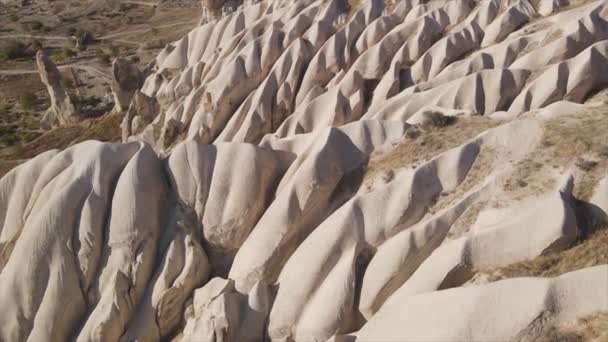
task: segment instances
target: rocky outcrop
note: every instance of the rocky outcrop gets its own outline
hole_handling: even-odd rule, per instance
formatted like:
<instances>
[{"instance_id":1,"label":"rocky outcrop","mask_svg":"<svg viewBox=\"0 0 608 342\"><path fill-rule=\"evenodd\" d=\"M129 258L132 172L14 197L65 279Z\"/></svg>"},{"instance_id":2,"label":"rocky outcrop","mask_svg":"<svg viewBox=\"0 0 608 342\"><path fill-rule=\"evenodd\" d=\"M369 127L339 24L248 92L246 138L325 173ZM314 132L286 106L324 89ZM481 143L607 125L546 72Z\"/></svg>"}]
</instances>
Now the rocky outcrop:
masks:
<instances>
[{"instance_id":1,"label":"rocky outcrop","mask_svg":"<svg viewBox=\"0 0 608 342\"><path fill-rule=\"evenodd\" d=\"M608 38L608 6L605 1L584 1L570 7L559 1L448 0L416 1L279 0L250 4L209 24L202 24L158 54L151 73L134 93L122 124L124 144L111 144L88 141L61 151L48 151L20 165L0 180L0 340L215 341L446 341L535 339L553 324L563 325L608 309L606 266L596 266L604 256L567 260L581 270L554 269L551 278L532 277L495 281L490 276L518 266L535 276L547 273L522 266L543 260L555 261L591 241L590 232L608 221L608 167L606 105ZM603 254L603 243L589 254Z\"/></svg>"},{"instance_id":2,"label":"rocky outcrop","mask_svg":"<svg viewBox=\"0 0 608 342\"><path fill-rule=\"evenodd\" d=\"M51 104L41 120L41 128L48 129L62 125L73 124L81 119L79 110L73 102L66 90L61 74L56 66L49 58L43 50L39 50L36 55L36 60L39 74L42 82L46 87L50 98Z\"/></svg>"},{"instance_id":3,"label":"rocky outcrop","mask_svg":"<svg viewBox=\"0 0 608 342\"><path fill-rule=\"evenodd\" d=\"M130 136L142 133L148 124L149 125L156 117L160 110L157 100L153 97L149 97L137 90L136 90L129 105L128 109L121 123L122 137L123 142L126 142Z\"/></svg>"},{"instance_id":4,"label":"rocky outcrop","mask_svg":"<svg viewBox=\"0 0 608 342\"><path fill-rule=\"evenodd\" d=\"M447 341L504 340L543 340L542 327L550 324L565 324L572 323L574 317L583 317L607 310L608 294L605 290L608 285L607 276L608 266L604 265L569 273L555 278L521 278L506 280L478 287L461 288L413 296L396 294L361 330L349 336L336 339L338 341ZM502 329L494 329L498 324Z\"/></svg>"},{"instance_id":5,"label":"rocky outcrop","mask_svg":"<svg viewBox=\"0 0 608 342\"><path fill-rule=\"evenodd\" d=\"M141 87L143 80L143 76L139 69L124 58L117 58L113 60L111 74L112 78L111 87L115 102L114 110L117 112L123 112L128 109L134 95Z\"/></svg>"}]
</instances>

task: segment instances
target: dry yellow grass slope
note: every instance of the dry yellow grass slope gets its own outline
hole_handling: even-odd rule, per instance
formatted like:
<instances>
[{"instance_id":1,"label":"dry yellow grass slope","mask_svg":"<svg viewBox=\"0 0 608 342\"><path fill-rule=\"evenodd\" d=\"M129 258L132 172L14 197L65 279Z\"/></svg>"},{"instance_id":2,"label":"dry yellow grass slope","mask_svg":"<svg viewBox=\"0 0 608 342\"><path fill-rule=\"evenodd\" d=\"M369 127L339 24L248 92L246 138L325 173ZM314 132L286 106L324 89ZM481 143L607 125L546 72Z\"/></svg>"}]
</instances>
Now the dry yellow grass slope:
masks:
<instances>
[{"instance_id":1,"label":"dry yellow grass slope","mask_svg":"<svg viewBox=\"0 0 608 342\"><path fill-rule=\"evenodd\" d=\"M99 118L84 121L76 125L61 127L51 130L30 142L16 147L12 149L0 157L0 177L7 173L14 167L27 160L43 152L54 149L63 149L80 142L87 140L97 140L107 142L119 142L121 139L120 129L121 115L113 113L109 113Z\"/></svg>"},{"instance_id":2,"label":"dry yellow grass slope","mask_svg":"<svg viewBox=\"0 0 608 342\"><path fill-rule=\"evenodd\" d=\"M573 271L585 268L604 264L608 264L608 229L600 229L593 233L587 238L571 248L562 252L552 253L530 260L520 262L485 273L489 281L495 281L508 278L523 277L555 277Z\"/></svg>"}]
</instances>

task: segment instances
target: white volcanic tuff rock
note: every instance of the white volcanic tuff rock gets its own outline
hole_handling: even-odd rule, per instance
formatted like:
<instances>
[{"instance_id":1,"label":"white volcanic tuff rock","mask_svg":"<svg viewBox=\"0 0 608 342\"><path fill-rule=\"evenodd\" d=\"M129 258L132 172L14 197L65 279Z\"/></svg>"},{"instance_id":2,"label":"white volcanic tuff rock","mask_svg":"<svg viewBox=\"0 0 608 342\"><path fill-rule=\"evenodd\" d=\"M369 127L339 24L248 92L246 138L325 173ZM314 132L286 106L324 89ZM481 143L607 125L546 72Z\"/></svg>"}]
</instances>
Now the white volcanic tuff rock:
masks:
<instances>
[{"instance_id":1,"label":"white volcanic tuff rock","mask_svg":"<svg viewBox=\"0 0 608 342\"><path fill-rule=\"evenodd\" d=\"M130 136L141 133L156 117L160 110L159 105L156 98L147 96L139 91L136 91L133 95L131 102L126 113L125 114L121 123L122 137L122 141L127 142Z\"/></svg>"},{"instance_id":2,"label":"white volcanic tuff rock","mask_svg":"<svg viewBox=\"0 0 608 342\"><path fill-rule=\"evenodd\" d=\"M302 83L298 91L299 92L291 91L299 95L296 99L295 103L299 105L307 94L315 87L321 87L328 83L339 71L344 69L351 65L354 60L358 57L358 51L354 49L355 45L363 30L367 28L369 24L379 16L384 6L382 1L375 0L369 1L365 7L357 11L343 29L332 36L320 49L305 69L305 73L302 79Z\"/></svg>"},{"instance_id":3,"label":"white volcanic tuff rock","mask_svg":"<svg viewBox=\"0 0 608 342\"><path fill-rule=\"evenodd\" d=\"M77 330L85 314L91 310L80 336L117 339L143 291L152 270L161 221L160 214L149 215L149 211L160 213L165 204L165 184L158 171L158 159L150 148L140 143L112 145L91 142L82 144L52 156L45 154L15 170L13 175L3 179L2 187L10 186L11 180L19 182L21 175L32 177L28 181L35 184L30 193L27 207L12 206L7 210L24 210L20 213L6 212L6 218L20 215L25 218L15 241L4 268L0 274L0 300L5 314L0 316L0 331L3 340L66 340ZM112 184L117 179L118 189L112 194ZM108 241L103 239L107 223ZM46 162L41 172L40 160ZM113 212L109 219L105 215L109 212ZM11 232L4 228L3 235ZM121 298L114 305L114 298Z\"/></svg>"},{"instance_id":4,"label":"white volcanic tuff rock","mask_svg":"<svg viewBox=\"0 0 608 342\"><path fill-rule=\"evenodd\" d=\"M383 146L395 143L401 139L410 125L404 122L392 121L368 120L358 120L358 121L336 128L325 128L310 133L297 135L286 138L278 138L273 135L266 135L259 146L265 148L276 150L287 151L299 155L303 153L312 145L317 141L315 137L324 135L330 130L337 130L347 135L355 147L367 155L371 154L374 150L382 148Z\"/></svg>"},{"instance_id":5,"label":"white volcanic tuff rock","mask_svg":"<svg viewBox=\"0 0 608 342\"><path fill-rule=\"evenodd\" d=\"M548 44L542 44L542 48L535 49L515 60L511 66L513 68L525 68L531 70L536 70L555 63L558 63L566 59L574 57L589 46L597 42L608 38L608 17L605 11L608 5L603 2L592 3L584 7L586 11L572 14L567 11L556 15L550 18L552 22L560 23L559 27L543 30L539 32L544 39L539 44L548 39L546 37L556 36L553 41L550 38Z\"/></svg>"},{"instance_id":6,"label":"white volcanic tuff rock","mask_svg":"<svg viewBox=\"0 0 608 342\"><path fill-rule=\"evenodd\" d=\"M216 141L237 141L255 143L259 142L264 135L274 131L282 122L287 114L291 112L295 94L294 89L298 88L299 78L311 56L313 47L308 41L297 39L280 58L269 75L256 91L252 92L234 114ZM191 126L195 130L189 134L189 138L199 140L203 137L197 137L197 121Z\"/></svg>"},{"instance_id":7,"label":"white volcanic tuff rock","mask_svg":"<svg viewBox=\"0 0 608 342\"><path fill-rule=\"evenodd\" d=\"M235 143L212 145L202 145L192 141L178 145L168 160L168 170L174 184L176 193L181 202L196 213L198 223L201 227L205 249L208 253L214 274L225 276L230 268L234 255L244 242L272 200L275 188L294 157L285 152L264 150L253 145Z\"/></svg>"},{"instance_id":8,"label":"white volcanic tuff rock","mask_svg":"<svg viewBox=\"0 0 608 342\"><path fill-rule=\"evenodd\" d=\"M310 146L296 158L282 179L277 189L275 198L236 255L228 277L235 280L237 289L247 291L258 281L263 280L270 284L275 280L283 265L299 244L332 210L334 193L343 177L362 166L368 157L355 147L345 134L335 129L331 129L316 136L316 142Z\"/></svg>"},{"instance_id":9,"label":"white volcanic tuff rock","mask_svg":"<svg viewBox=\"0 0 608 342\"><path fill-rule=\"evenodd\" d=\"M115 110L118 112L122 112L128 109L130 103L134 95L142 85L143 77L137 66L133 65L128 61L122 58L115 58L112 64L112 81L111 86L115 101Z\"/></svg>"},{"instance_id":10,"label":"white volcanic tuff rock","mask_svg":"<svg viewBox=\"0 0 608 342\"><path fill-rule=\"evenodd\" d=\"M188 222L186 216L178 209L173 213L174 217L164 234L159 250L166 251L152 278L127 330L121 338L122 341L156 341L171 334L182 320L184 309L184 304L195 288L204 284L211 273L211 266L203 249L199 243L199 236L194 225ZM161 246L168 238L171 238L168 246Z\"/></svg>"},{"instance_id":11,"label":"white volcanic tuff rock","mask_svg":"<svg viewBox=\"0 0 608 342\"><path fill-rule=\"evenodd\" d=\"M472 24L455 33L438 41L429 48L412 66L409 70L409 78L414 83L418 83L429 80L435 76L450 63L470 51L476 49L479 45L479 41L484 34L483 29L478 23L474 22Z\"/></svg>"},{"instance_id":12,"label":"white volcanic tuff rock","mask_svg":"<svg viewBox=\"0 0 608 342\"><path fill-rule=\"evenodd\" d=\"M41 154L36 158L27 162L13 170L0 180L0 272L2 271L23 228L26 217L24 214L29 204L31 194L36 184L33 180L38 178L46 165L58 152L57 150L52 150Z\"/></svg>"},{"instance_id":13,"label":"white volcanic tuff rock","mask_svg":"<svg viewBox=\"0 0 608 342\"><path fill-rule=\"evenodd\" d=\"M605 212L608 212L608 177L604 177L598 184L594 192L592 197L589 202Z\"/></svg>"},{"instance_id":14,"label":"white volcanic tuff rock","mask_svg":"<svg viewBox=\"0 0 608 342\"><path fill-rule=\"evenodd\" d=\"M260 3L233 14L212 25L204 25L193 30L187 39L173 44L159 57L157 70L144 84L144 93L156 96L163 105L161 114L140 137L156 144L158 149L168 151L180 133L188 128L188 138L205 142L240 141L257 142L263 134L277 132L280 122L296 113L301 116L314 99L327 93L325 101L337 101L335 87L348 99L359 91L364 93L363 110L369 117L382 106L383 102L405 88L405 94L424 89L432 89L485 69L522 69L536 73L539 69L575 55L590 44L602 39L606 32L605 2L596 1L539 19L522 28L518 27L536 13L526 0L511 1L502 13L497 13L500 3L495 0L473 1L433 1L423 4L413 1L401 1L390 15L377 17L382 1L364 2L343 26L345 3L337 1L299 1L289 5ZM261 72L243 72L226 82L226 70L247 70L245 62L256 43L260 54L260 65L266 65ZM313 48L303 50L294 63L295 50L290 43L298 38L311 44ZM268 94L286 74L287 85L280 85L278 99L257 100L264 94ZM264 50L273 46L261 43L273 32L281 36L265 61ZM290 131L308 132L311 128L291 130L300 123L312 121L301 117L291 119ZM483 37L501 42L478 51ZM350 121L327 119L323 124L339 125ZM164 61L179 60L175 68L162 67ZM359 81L362 75L366 81L362 90ZM369 96L378 81L370 106ZM507 31L503 22L515 24ZM491 26L502 29L492 34ZM554 1L554 9L562 5ZM187 59L181 56L187 49Z\"/></svg>"},{"instance_id":15,"label":"white volcanic tuff rock","mask_svg":"<svg viewBox=\"0 0 608 342\"><path fill-rule=\"evenodd\" d=\"M300 107L301 109L295 112L275 131L274 135L278 137L287 137L293 135L312 132L315 128L323 127L340 126L356 120L360 118L364 111L364 82L362 78L358 77L356 83L351 83L352 88L359 88L359 91L347 97L337 87L319 96L306 105Z\"/></svg>"},{"instance_id":16,"label":"white volcanic tuff rock","mask_svg":"<svg viewBox=\"0 0 608 342\"><path fill-rule=\"evenodd\" d=\"M409 47L408 51L409 59L415 61L425 51L430 47L435 40L439 38L442 31L447 25L456 23L463 17L467 15L471 10L470 1L466 0L449 1L446 5L425 14L419 18L409 20L406 18L403 23L395 27L389 32L376 44L367 49L355 62L348 73L357 72L365 79L380 79L382 75L386 72L391 60L401 45L406 45ZM350 79L347 76L343 79Z\"/></svg>"},{"instance_id":17,"label":"white volcanic tuff rock","mask_svg":"<svg viewBox=\"0 0 608 342\"><path fill-rule=\"evenodd\" d=\"M224 127L236 104L240 104L247 94L258 86L267 75L274 62L279 56L278 52L282 50L284 45L279 42L280 36L279 31L268 31L273 33L269 34L264 46L259 45L253 46L253 50L245 50L242 56L246 60L239 60L234 70L244 70L244 74L233 73L233 75L239 75L231 79L219 78L207 84L205 93L203 96L204 105L212 105L206 113L202 114L206 118L202 121L206 124L198 129L201 141L206 141L214 139ZM314 25L309 32L314 35L318 26ZM323 33L321 40L327 39L326 33ZM277 51L272 56L266 54L272 51ZM312 42L313 46L317 45L314 39ZM319 21L321 26L324 21ZM230 69L225 71L230 74ZM304 38L309 38L305 34ZM238 83L238 87L234 86Z\"/></svg>"},{"instance_id":18,"label":"white volcanic tuff rock","mask_svg":"<svg viewBox=\"0 0 608 342\"><path fill-rule=\"evenodd\" d=\"M186 98L187 103L176 102L168 109L168 113L159 124L162 125L172 120L178 120L177 130L183 130L184 125L189 124L191 119L195 116L190 135L204 142L209 142L216 138L228 122L233 113L249 95L253 91L266 79L276 61L281 55L284 49L291 45L296 38L301 37L312 44L314 50L318 49L333 32L334 28L331 23L339 13L337 9L341 1L330 1L327 5L314 4L303 10L304 12L283 24L274 22L281 25L271 25L265 33L247 44L234 53L213 63L203 72L205 85L199 88ZM174 91L178 85L177 80L182 78L175 77L172 81L163 83L159 89L160 96L166 99L171 99L175 97ZM186 69L182 77L192 69ZM168 144L161 144L163 149Z\"/></svg>"},{"instance_id":19,"label":"white volcanic tuff rock","mask_svg":"<svg viewBox=\"0 0 608 342\"><path fill-rule=\"evenodd\" d=\"M266 318L271 304L268 286L262 283L256 283L248 294L244 295L237 291L234 286L234 281L218 278L214 278L202 288L195 291L193 302L186 312L186 323L181 341L201 340L208 341L258 341L263 340L265 335L264 331Z\"/></svg>"},{"instance_id":20,"label":"white volcanic tuff rock","mask_svg":"<svg viewBox=\"0 0 608 342\"><path fill-rule=\"evenodd\" d=\"M539 338L540 327L546 322L564 324L599 311L608 310L607 276L608 266L603 265L565 274L556 278L524 278L510 279L482 286L452 289L413 296L402 295L398 290L368 323L359 331L351 335L335 339L347 341L433 341L512 340L525 336Z\"/></svg>"},{"instance_id":21,"label":"white volcanic tuff rock","mask_svg":"<svg viewBox=\"0 0 608 342\"><path fill-rule=\"evenodd\" d=\"M509 108L509 112L518 113L533 109L542 108L561 99L576 102L583 101L592 90L600 89L608 84L608 40L604 40L593 45L572 59L551 66L526 87L513 102Z\"/></svg>"},{"instance_id":22,"label":"white volcanic tuff rock","mask_svg":"<svg viewBox=\"0 0 608 342\"><path fill-rule=\"evenodd\" d=\"M479 114L490 114L500 110L506 110L524 85L529 72L525 70L499 70L483 70L475 74L432 88L418 92L413 88L389 99L378 111L365 114L363 118L370 119L393 120L406 120L427 106L433 106L465 110Z\"/></svg>"},{"instance_id":23,"label":"white volcanic tuff rock","mask_svg":"<svg viewBox=\"0 0 608 342\"><path fill-rule=\"evenodd\" d=\"M413 295L463 285L477 270L490 269L533 258L545 253L562 250L574 243L578 235L578 228L573 207L572 188L573 179L568 179L560 190L540 198L532 198L508 208L480 214L479 219L469 234L461 238L447 242L440 247L420 265L414 274L398 290L400 295Z\"/></svg>"},{"instance_id":24,"label":"white volcanic tuff rock","mask_svg":"<svg viewBox=\"0 0 608 342\"><path fill-rule=\"evenodd\" d=\"M420 89L430 89L451 81L463 78L467 76L486 69L504 69L508 68L515 69L527 69L523 67L516 67L513 63L525 48L532 45L536 42L541 41L545 35L545 31L535 33L520 37L509 38L500 43L491 46L472 53L467 59L456 61L448 65L437 75L429 81L417 84L413 87Z\"/></svg>"},{"instance_id":25,"label":"white volcanic tuff rock","mask_svg":"<svg viewBox=\"0 0 608 342\"><path fill-rule=\"evenodd\" d=\"M159 160L149 147L145 146L126 165L118 179L111 207L112 213L109 223L107 235L107 242L109 249L104 249L100 261L104 266L88 293L88 304L96 304L78 335L78 339L86 340L93 339L115 341L121 336L128 322L135 312L136 306L141 299L154 269L163 215L167 207L166 199L167 189L160 169Z\"/></svg>"},{"instance_id":26,"label":"white volcanic tuff rock","mask_svg":"<svg viewBox=\"0 0 608 342\"><path fill-rule=\"evenodd\" d=\"M80 153L54 151L32 160L0 180L0 305L12 314L0 317L0 339L55 338L158 340L177 333L186 306L184 340L191 340L201 336L237 340L266 338L324 339L358 329L361 339L511 339L539 315L533 298L522 317L477 302L478 296L511 298L510 289L486 291L486 286L471 287L464 300L434 292L447 287L462 286L471 272L537 256L549 250L562 248L577 234L569 188L528 199L500 210L482 210L474 227L453 240L449 231L463 211L489 199L511 200L495 183L460 185L474 160L482 163L470 176L474 184L480 172L488 171L490 181L503 172L508 174L510 162L522 160L543 135L538 120L518 120L515 125L505 125L412 169L390 174L372 187L360 186L369 154L396 142L424 146L426 130L417 130L423 137L408 134L409 122L419 124L425 112L493 114L510 107L517 114L565 98L582 101L605 84L601 73L606 55L606 1L597 1L529 23L524 29L504 28L504 22L516 23L507 14L497 17L496 1L401 1L390 15L378 17L381 1L365 2L358 12L346 13L345 1L282 1L256 4L212 24L195 28L187 38L172 44L159 55L155 71L140 91L159 104L159 114L141 134L141 122L148 122L154 115L128 114L127 132L174 151L164 165L143 144L93 145L91 142L69 150ZM573 319L591 312L550 299L549 304L560 304L546 315L559 320ZM426 315L426 309L444 301L450 313L439 323ZM573 105L547 106L548 111L532 112L526 115L549 118L558 112L574 112ZM489 25L499 29L492 40L500 41L476 52ZM175 144L175 138L190 125L189 139L215 143L213 147L190 142ZM558 70L558 91L539 83ZM124 244L120 237L123 230L136 236L130 242L145 241L139 246ZM135 189L163 189L163 194L136 196ZM435 204L435 199L450 189L449 202ZM601 184L592 200L602 210ZM500 317L485 327L477 318ZM210 275L227 275L229 280L216 279L205 285ZM541 318L525 331L528 334L544 323ZM81 165L54 178L66 165ZM473 307L473 314L464 316L459 309ZM155 211L167 219L152 222ZM525 1L508 2L526 10ZM260 142L260 147L230 141ZM486 157L501 159L488 167ZM158 211L147 201L161 201ZM82 190L70 203L64 198ZM60 308L67 313L58 324ZM488 216L513 220L489 221ZM374 104L367 108L374 87ZM559 292L559 301L572 294ZM22 260L33 260L22 270ZM70 296L52 294L70 290ZM39 245L52 252L38 252Z\"/></svg>"},{"instance_id":27,"label":"white volcanic tuff rock","mask_svg":"<svg viewBox=\"0 0 608 342\"><path fill-rule=\"evenodd\" d=\"M269 334L271 338L279 340L294 338L298 340L326 340L335 334L351 331L358 325L354 304L357 284L362 276L367 258L387 239L420 220L433 200L442 192L454 189L465 177L479 150L477 144L470 144L446 153L421 166L413 172L407 171L402 172L386 185L370 193L356 195L332 214L308 236L289 259L277 281L279 289L269 319Z\"/></svg>"},{"instance_id":28,"label":"white volcanic tuff rock","mask_svg":"<svg viewBox=\"0 0 608 342\"><path fill-rule=\"evenodd\" d=\"M485 33L480 46L484 48L500 42L506 38L511 33L529 21L530 19L536 12L535 10L528 0L518 0L517 2L506 9L498 18L485 28Z\"/></svg>"},{"instance_id":29,"label":"white volcanic tuff rock","mask_svg":"<svg viewBox=\"0 0 608 342\"><path fill-rule=\"evenodd\" d=\"M570 4L570 0L549 0L547 1L542 1L537 3L537 11L540 15L545 16L547 16L555 12L561 8Z\"/></svg>"},{"instance_id":30,"label":"white volcanic tuff rock","mask_svg":"<svg viewBox=\"0 0 608 342\"><path fill-rule=\"evenodd\" d=\"M46 87L51 101L51 104L41 120L41 125L43 129L48 129L62 125L71 124L80 120L80 113L77 107L75 106L65 88L61 74L56 66L49 58L43 50L39 50L36 55L37 68L42 82Z\"/></svg>"},{"instance_id":31,"label":"white volcanic tuff rock","mask_svg":"<svg viewBox=\"0 0 608 342\"><path fill-rule=\"evenodd\" d=\"M534 133L540 133L539 122L528 120L493 130L462 146L444 153L413 170L403 170L385 185L380 186L368 193L359 192L322 222L300 245L285 265L277 280L278 291L269 319L269 336L275 339L325 340L335 334L351 331L360 325L359 311L369 318L395 290L399 288L403 283L445 238L454 221L471 205L483 198L487 198L495 190L492 182L467 196L451 207L417 224L441 193L455 190L466 176L482 148L497 150L509 150L510 158L519 158L527 154L535 142ZM505 143L522 131L528 137L511 146ZM417 247L407 248L411 245L412 238L416 239ZM371 257L372 261L366 270L367 262ZM331 314L321 316L320 312Z\"/></svg>"},{"instance_id":32,"label":"white volcanic tuff rock","mask_svg":"<svg viewBox=\"0 0 608 342\"><path fill-rule=\"evenodd\" d=\"M479 47L479 41L483 36L483 30L496 16L499 5L498 0L484 1L477 9L473 11L465 21L462 29L437 41L418 59L420 52L412 54L415 49L422 50L419 42L416 47L405 43L394 56L391 62L389 70L385 73L374 92L373 100L368 111L372 111L382 105L382 103L416 80L416 82L433 77L445 67L465 53ZM404 69L407 70L407 79L402 80ZM427 22L433 27L433 22ZM424 33L428 35L428 30ZM411 70L407 69L411 65Z\"/></svg>"},{"instance_id":33,"label":"white volcanic tuff rock","mask_svg":"<svg viewBox=\"0 0 608 342\"><path fill-rule=\"evenodd\" d=\"M485 196L488 191L485 187L468 195L454 206L448 208L426 220L420 222L414 226L395 235L382 244L371 259L366 269L361 285L359 304L359 310L364 317L369 320L384 303L416 270L419 266L442 242L453 224L470 206Z\"/></svg>"},{"instance_id":34,"label":"white volcanic tuff rock","mask_svg":"<svg viewBox=\"0 0 608 342\"><path fill-rule=\"evenodd\" d=\"M300 135L284 139L265 139L262 146L289 151L298 155L279 184L275 199L259 221L249 237L237 254L229 278L235 279L238 290L247 290L257 281L263 279L269 284L277 277L282 265L297 246L310 232L321 221L338 205L343 201L342 196L348 196L348 191L336 191L342 179L363 166L367 159L366 155L379 146L396 141L402 137L408 125L398 122L361 121L339 128L328 128L305 135Z\"/></svg>"}]
</instances>

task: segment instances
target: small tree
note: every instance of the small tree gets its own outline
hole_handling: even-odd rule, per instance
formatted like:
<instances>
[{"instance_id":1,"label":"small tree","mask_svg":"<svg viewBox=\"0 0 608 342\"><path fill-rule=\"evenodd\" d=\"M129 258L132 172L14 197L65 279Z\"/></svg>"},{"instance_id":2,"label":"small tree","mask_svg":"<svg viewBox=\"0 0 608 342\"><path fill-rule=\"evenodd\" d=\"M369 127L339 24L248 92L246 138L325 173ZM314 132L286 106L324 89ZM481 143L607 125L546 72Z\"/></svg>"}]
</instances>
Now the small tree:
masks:
<instances>
[{"instance_id":1,"label":"small tree","mask_svg":"<svg viewBox=\"0 0 608 342\"><path fill-rule=\"evenodd\" d=\"M80 31L76 33L77 41L77 45L81 46L85 46L88 45L93 42L93 36L90 32L86 31Z\"/></svg>"}]
</instances>

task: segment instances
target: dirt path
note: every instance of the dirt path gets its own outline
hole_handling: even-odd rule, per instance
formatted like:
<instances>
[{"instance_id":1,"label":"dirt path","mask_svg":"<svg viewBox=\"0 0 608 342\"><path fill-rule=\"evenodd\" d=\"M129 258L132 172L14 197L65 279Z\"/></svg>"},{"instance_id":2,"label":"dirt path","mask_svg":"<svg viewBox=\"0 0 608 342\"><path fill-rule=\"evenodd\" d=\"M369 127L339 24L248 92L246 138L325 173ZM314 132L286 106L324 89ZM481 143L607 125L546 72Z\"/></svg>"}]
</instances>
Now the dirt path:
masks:
<instances>
[{"instance_id":1,"label":"dirt path","mask_svg":"<svg viewBox=\"0 0 608 342\"><path fill-rule=\"evenodd\" d=\"M120 3L139 5L144 6L154 7L154 8L158 6L159 4L159 2L155 2L137 1L128 0L124 0Z\"/></svg>"},{"instance_id":2,"label":"dirt path","mask_svg":"<svg viewBox=\"0 0 608 342\"><path fill-rule=\"evenodd\" d=\"M92 73L98 76L106 79L111 81L111 76L100 70L93 67L87 65L83 65L82 63L91 62L88 60L84 61L79 61L78 63L74 63L56 66L60 69L74 68L87 71ZM14 75L31 74L38 73L38 69L16 69L14 70L0 70L0 75Z\"/></svg>"},{"instance_id":3,"label":"dirt path","mask_svg":"<svg viewBox=\"0 0 608 342\"><path fill-rule=\"evenodd\" d=\"M116 37L118 37L141 32L146 32L151 30L151 28L139 28L141 29L136 29L125 31L115 33L97 38L98 39L100 40L113 39ZM160 29L178 26L191 25L195 25L198 23L198 19L196 20L192 20L188 22L180 22L171 24L163 25L155 27L156 29Z\"/></svg>"},{"instance_id":4,"label":"dirt path","mask_svg":"<svg viewBox=\"0 0 608 342\"><path fill-rule=\"evenodd\" d=\"M45 40L72 40L76 38L72 36L40 36L36 35L18 34L14 34L12 35L8 35L0 36L0 39L4 39L25 38L41 39Z\"/></svg>"}]
</instances>

